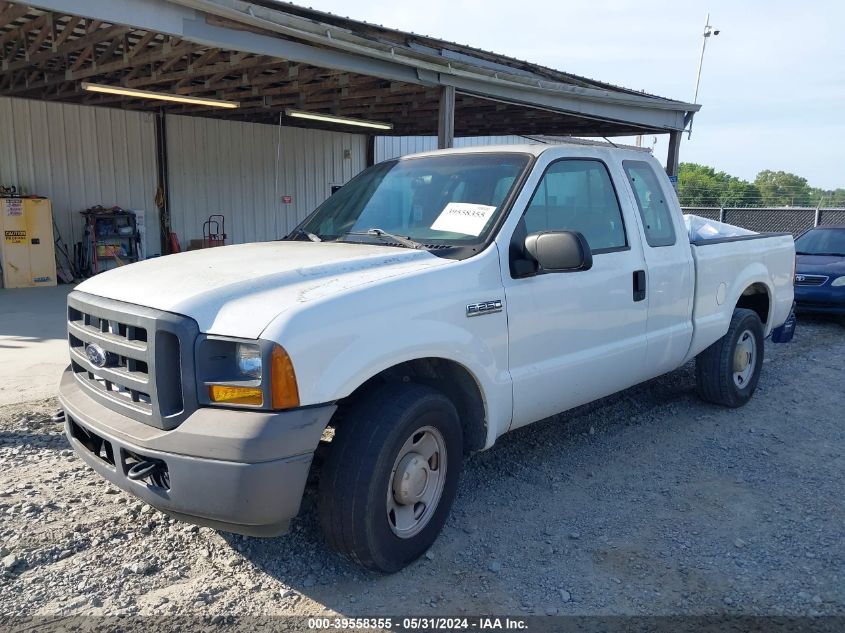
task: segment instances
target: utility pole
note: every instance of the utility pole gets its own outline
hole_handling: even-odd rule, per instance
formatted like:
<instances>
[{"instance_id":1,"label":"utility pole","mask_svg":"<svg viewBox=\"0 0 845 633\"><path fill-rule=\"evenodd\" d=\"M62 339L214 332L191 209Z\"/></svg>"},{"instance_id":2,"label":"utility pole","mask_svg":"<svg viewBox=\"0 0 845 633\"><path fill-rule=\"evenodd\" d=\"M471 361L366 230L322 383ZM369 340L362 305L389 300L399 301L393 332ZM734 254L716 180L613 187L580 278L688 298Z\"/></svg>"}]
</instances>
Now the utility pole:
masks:
<instances>
[{"instance_id":1,"label":"utility pole","mask_svg":"<svg viewBox=\"0 0 845 633\"><path fill-rule=\"evenodd\" d=\"M697 103L704 56L707 42L710 37L719 35L720 30L713 28L708 21L710 16L708 12L705 22L701 51L697 73L693 103ZM688 131L688 140L691 136L692 126L692 121L690 121L690 127Z\"/></svg>"}]
</instances>

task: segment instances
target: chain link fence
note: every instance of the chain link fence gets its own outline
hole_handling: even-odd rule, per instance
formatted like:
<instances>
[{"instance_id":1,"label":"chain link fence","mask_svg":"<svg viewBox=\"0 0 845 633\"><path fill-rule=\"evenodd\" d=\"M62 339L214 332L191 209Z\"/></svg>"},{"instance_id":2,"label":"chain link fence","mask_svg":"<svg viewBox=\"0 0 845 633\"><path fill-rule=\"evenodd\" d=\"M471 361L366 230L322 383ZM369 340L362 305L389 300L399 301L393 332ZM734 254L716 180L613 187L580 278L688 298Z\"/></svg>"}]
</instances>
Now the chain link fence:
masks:
<instances>
[{"instance_id":1,"label":"chain link fence","mask_svg":"<svg viewBox=\"0 0 845 633\"><path fill-rule=\"evenodd\" d=\"M707 207L683 207L683 212L723 222L758 232L789 232L796 236L810 228L821 225L845 225L845 208L818 208L804 207L770 208L729 208Z\"/></svg>"}]
</instances>

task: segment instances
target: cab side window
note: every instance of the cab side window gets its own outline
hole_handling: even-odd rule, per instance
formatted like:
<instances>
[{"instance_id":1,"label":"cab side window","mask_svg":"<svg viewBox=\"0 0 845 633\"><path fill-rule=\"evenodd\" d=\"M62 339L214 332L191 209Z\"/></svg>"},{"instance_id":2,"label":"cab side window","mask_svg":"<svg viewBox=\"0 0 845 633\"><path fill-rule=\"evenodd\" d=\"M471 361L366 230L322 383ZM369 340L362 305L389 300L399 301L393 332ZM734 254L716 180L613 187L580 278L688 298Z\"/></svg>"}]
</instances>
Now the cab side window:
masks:
<instances>
[{"instance_id":1,"label":"cab side window","mask_svg":"<svg viewBox=\"0 0 845 633\"><path fill-rule=\"evenodd\" d=\"M552 163L545 172L523 216L526 233L567 230L578 231L584 235L594 254L628 247L626 233L616 193L606 167L602 162L590 159L564 159Z\"/></svg>"},{"instance_id":2,"label":"cab side window","mask_svg":"<svg viewBox=\"0 0 845 633\"><path fill-rule=\"evenodd\" d=\"M642 220L647 243L652 247L672 246L676 243L675 232L671 212L662 188L654 171L650 164L642 161L623 161L623 166L632 189Z\"/></svg>"}]
</instances>

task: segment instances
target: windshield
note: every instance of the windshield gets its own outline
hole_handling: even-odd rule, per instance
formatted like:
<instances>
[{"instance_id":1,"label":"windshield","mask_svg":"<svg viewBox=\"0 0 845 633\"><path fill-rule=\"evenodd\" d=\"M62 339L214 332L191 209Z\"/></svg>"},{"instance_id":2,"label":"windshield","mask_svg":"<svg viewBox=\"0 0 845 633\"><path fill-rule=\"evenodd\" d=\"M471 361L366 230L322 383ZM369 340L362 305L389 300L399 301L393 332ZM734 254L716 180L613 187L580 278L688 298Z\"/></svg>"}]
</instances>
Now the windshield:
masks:
<instances>
[{"instance_id":1,"label":"windshield","mask_svg":"<svg viewBox=\"0 0 845 633\"><path fill-rule=\"evenodd\" d=\"M800 254L819 255L838 255L845 256L845 229L832 228L828 229L815 229L807 232L795 240L796 252Z\"/></svg>"},{"instance_id":2,"label":"windshield","mask_svg":"<svg viewBox=\"0 0 845 633\"><path fill-rule=\"evenodd\" d=\"M375 242L380 241L365 233L374 229L428 245L467 245L483 241L492 228L505 200L529 162L529 155L510 153L473 153L441 155L383 162L368 169L347 184L325 202L298 228L324 240L358 241L362 239Z\"/></svg>"}]
</instances>

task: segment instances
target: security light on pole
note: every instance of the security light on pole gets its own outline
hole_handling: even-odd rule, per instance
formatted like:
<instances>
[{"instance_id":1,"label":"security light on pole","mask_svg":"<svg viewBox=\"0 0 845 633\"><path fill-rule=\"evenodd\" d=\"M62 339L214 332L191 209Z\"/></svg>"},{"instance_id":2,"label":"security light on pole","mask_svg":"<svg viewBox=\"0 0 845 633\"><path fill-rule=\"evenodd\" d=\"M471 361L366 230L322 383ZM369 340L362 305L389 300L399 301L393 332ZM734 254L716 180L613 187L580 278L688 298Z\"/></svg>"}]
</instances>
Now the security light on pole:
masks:
<instances>
[{"instance_id":1,"label":"security light on pole","mask_svg":"<svg viewBox=\"0 0 845 633\"><path fill-rule=\"evenodd\" d=\"M709 23L709 12L707 16L703 33L703 38L701 51L697 74L693 103L697 103L697 99L698 95L703 62L707 42L710 37L719 35L720 30L713 28Z\"/></svg>"},{"instance_id":2,"label":"security light on pole","mask_svg":"<svg viewBox=\"0 0 845 633\"><path fill-rule=\"evenodd\" d=\"M693 103L697 103L704 56L708 39L712 36L714 37L720 34L720 30L714 28L709 22L709 14L708 12L706 19L702 36L703 36L701 51L697 73ZM692 122L690 120L690 127L688 133L688 138L691 138Z\"/></svg>"}]
</instances>

